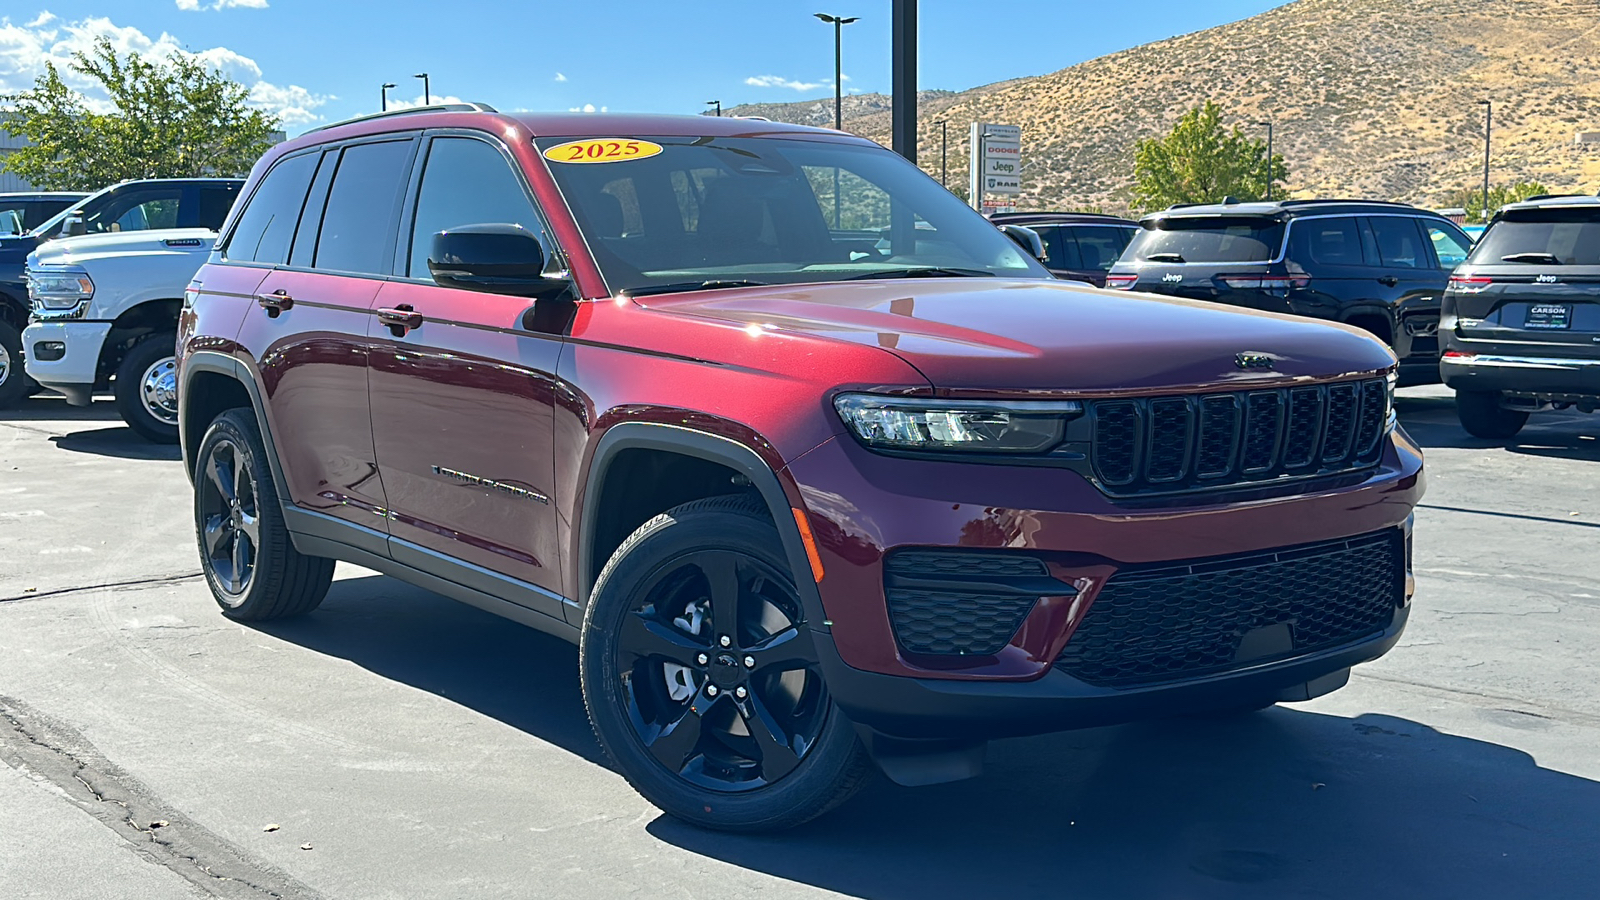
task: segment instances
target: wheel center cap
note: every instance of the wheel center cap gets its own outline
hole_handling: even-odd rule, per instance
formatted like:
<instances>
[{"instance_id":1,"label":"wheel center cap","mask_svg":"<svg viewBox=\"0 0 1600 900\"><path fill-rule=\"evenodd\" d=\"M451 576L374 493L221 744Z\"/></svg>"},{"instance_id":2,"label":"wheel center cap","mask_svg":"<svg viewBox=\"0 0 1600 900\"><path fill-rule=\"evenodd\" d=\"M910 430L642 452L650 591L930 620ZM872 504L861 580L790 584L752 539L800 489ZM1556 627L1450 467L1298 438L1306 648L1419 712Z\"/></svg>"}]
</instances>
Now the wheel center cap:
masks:
<instances>
[{"instance_id":1,"label":"wheel center cap","mask_svg":"<svg viewBox=\"0 0 1600 900\"><path fill-rule=\"evenodd\" d=\"M709 668L709 675L713 683L724 689L732 688L742 681L743 675L743 670L735 656L727 653L717 654Z\"/></svg>"}]
</instances>

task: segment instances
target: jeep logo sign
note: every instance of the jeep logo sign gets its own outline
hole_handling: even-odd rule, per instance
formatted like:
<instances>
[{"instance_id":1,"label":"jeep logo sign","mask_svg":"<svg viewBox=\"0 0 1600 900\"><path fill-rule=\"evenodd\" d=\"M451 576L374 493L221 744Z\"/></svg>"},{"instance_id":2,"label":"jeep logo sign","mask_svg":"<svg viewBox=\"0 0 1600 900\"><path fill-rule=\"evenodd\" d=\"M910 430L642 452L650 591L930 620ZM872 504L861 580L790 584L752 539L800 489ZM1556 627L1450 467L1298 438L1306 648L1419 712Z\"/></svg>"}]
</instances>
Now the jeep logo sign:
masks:
<instances>
[{"instance_id":1,"label":"jeep logo sign","mask_svg":"<svg viewBox=\"0 0 1600 900\"><path fill-rule=\"evenodd\" d=\"M1185 277L1179 273L1170 273L1163 276L1162 281L1165 283L1174 284L1181 283Z\"/></svg>"}]
</instances>

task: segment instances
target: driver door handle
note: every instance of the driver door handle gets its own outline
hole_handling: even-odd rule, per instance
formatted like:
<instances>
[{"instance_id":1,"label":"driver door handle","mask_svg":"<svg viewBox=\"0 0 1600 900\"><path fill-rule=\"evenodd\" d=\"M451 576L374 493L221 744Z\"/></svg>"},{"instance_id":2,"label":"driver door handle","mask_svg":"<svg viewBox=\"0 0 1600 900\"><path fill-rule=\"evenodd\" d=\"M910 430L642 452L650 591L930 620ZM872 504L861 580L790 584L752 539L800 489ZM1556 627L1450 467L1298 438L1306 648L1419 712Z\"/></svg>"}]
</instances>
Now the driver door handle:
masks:
<instances>
[{"instance_id":1,"label":"driver door handle","mask_svg":"<svg viewBox=\"0 0 1600 900\"><path fill-rule=\"evenodd\" d=\"M283 288L270 293L257 294L256 299L259 306L265 310L270 318L276 318L281 312L292 308L294 300Z\"/></svg>"},{"instance_id":2,"label":"driver door handle","mask_svg":"<svg viewBox=\"0 0 1600 900\"><path fill-rule=\"evenodd\" d=\"M1382 276L1376 279L1381 284L1388 287L1395 287L1399 282L1399 278L1395 276Z\"/></svg>"},{"instance_id":3,"label":"driver door handle","mask_svg":"<svg viewBox=\"0 0 1600 900\"><path fill-rule=\"evenodd\" d=\"M402 304L391 308L380 308L376 310L377 318L390 329L391 334L397 337L403 337L410 330L420 328L424 320L423 315L415 311L411 304Z\"/></svg>"}]
</instances>

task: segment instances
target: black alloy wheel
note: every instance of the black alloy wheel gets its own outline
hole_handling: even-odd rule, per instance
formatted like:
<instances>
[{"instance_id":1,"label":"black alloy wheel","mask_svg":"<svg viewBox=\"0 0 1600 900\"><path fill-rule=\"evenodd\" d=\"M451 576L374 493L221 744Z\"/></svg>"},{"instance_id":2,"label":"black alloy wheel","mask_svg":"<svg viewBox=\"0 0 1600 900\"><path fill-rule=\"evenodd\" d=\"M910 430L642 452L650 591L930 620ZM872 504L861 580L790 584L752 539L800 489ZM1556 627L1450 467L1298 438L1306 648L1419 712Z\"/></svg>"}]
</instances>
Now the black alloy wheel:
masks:
<instances>
[{"instance_id":1,"label":"black alloy wheel","mask_svg":"<svg viewBox=\"0 0 1600 900\"><path fill-rule=\"evenodd\" d=\"M215 576L215 582L227 597L243 598L254 574L260 541L260 517L257 485L244 460L245 452L232 438L224 437L210 445L203 469L197 480L197 514L201 545L207 567Z\"/></svg>"}]
</instances>

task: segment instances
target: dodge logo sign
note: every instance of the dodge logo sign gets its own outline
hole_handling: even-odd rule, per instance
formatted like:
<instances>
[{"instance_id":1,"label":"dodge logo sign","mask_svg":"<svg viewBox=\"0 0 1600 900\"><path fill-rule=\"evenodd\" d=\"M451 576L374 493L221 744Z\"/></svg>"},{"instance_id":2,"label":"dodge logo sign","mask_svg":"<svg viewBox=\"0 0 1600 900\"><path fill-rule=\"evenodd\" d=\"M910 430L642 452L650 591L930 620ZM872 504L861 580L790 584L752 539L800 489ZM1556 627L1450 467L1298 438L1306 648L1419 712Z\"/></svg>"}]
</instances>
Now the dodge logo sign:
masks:
<instances>
[{"instance_id":1,"label":"dodge logo sign","mask_svg":"<svg viewBox=\"0 0 1600 900\"><path fill-rule=\"evenodd\" d=\"M1162 282L1174 284L1183 282L1183 275L1179 273L1170 273L1162 277Z\"/></svg>"},{"instance_id":2,"label":"dodge logo sign","mask_svg":"<svg viewBox=\"0 0 1600 900\"><path fill-rule=\"evenodd\" d=\"M1273 361L1271 357L1263 354L1247 353L1238 353L1235 358L1235 363L1238 368L1246 370L1255 369L1273 369Z\"/></svg>"}]
</instances>

